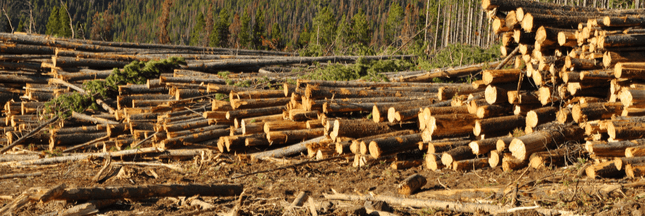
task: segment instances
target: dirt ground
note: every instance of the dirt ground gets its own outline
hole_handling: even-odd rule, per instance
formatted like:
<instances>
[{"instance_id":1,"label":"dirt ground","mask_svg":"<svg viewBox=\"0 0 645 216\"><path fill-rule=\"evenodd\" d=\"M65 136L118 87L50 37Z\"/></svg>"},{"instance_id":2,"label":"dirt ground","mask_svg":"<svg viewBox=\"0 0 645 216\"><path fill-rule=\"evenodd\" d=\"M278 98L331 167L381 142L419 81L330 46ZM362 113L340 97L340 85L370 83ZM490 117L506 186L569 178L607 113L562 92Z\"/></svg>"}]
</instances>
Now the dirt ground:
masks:
<instances>
[{"instance_id":1,"label":"dirt ground","mask_svg":"<svg viewBox=\"0 0 645 216\"><path fill-rule=\"evenodd\" d=\"M125 165L112 165L105 171L112 176L103 182L97 183L91 180L105 164L101 159L36 167L18 168L0 167L2 174L44 172L42 176L0 180L0 195L15 197L31 187L51 188L64 182L69 187L96 187L122 185L167 184L242 184L245 190L240 213L244 215L281 215L299 192L304 191L314 200L318 215L355 215L365 202L326 200L322 194L341 193L359 195L377 195L398 196L395 186L408 176L417 173L427 178L427 185L409 198L416 198L507 205L512 201L513 182L518 181L517 206L540 206L544 208L556 209L578 214L621 215L645 215L645 189L624 187L608 192L597 192L608 185L623 184L640 181L626 178L608 179L592 179L577 176L583 165L582 160L568 166L537 170L530 168L505 173L501 168L486 168L469 172L459 172L448 170L433 171L420 166L404 170L393 170L388 161L378 161L368 166L358 168L352 166L352 157L295 166L231 179L242 174L285 167L285 162L276 162L243 160L234 155L220 155L217 159L207 160L199 159L163 162L182 167L184 172L161 167ZM113 204L100 209L99 215L222 215L231 211L239 197L201 197L204 202L212 204L216 207L205 211L186 203L184 197L170 197L139 200L119 200ZM30 203L18 210L16 215L40 215L65 209L81 203L66 203L59 200L46 203ZM391 205L382 209L398 215L470 215L438 209L423 209ZM286 215L311 215L309 205L288 211ZM541 215L534 211L516 211L505 215ZM493 189L488 192L472 192L459 193L460 189L487 189ZM307 160L304 156L288 158L288 162L292 164ZM0 201L3 206L10 201L5 198Z\"/></svg>"}]
</instances>

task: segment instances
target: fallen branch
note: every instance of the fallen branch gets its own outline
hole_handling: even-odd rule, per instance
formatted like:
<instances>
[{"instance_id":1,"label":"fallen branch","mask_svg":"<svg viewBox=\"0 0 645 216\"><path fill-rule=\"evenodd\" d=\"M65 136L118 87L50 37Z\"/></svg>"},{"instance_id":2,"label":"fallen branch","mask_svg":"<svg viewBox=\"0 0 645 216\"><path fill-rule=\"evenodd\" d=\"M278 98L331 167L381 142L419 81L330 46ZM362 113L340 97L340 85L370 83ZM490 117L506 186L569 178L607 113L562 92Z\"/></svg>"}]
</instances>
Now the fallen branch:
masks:
<instances>
[{"instance_id":1,"label":"fallen branch","mask_svg":"<svg viewBox=\"0 0 645 216\"><path fill-rule=\"evenodd\" d=\"M276 157L278 158L296 154L307 151L307 147L306 149L307 144L320 142L321 140L325 138L325 136L321 136L316 138L304 141L293 145L268 151L250 154L251 159L255 160L270 157Z\"/></svg>"},{"instance_id":2,"label":"fallen branch","mask_svg":"<svg viewBox=\"0 0 645 216\"><path fill-rule=\"evenodd\" d=\"M126 165L145 166L153 166L164 167L180 172L184 172L184 168L183 170L181 167L179 167L172 165L160 163L155 163L137 162L114 162L115 165Z\"/></svg>"},{"instance_id":3,"label":"fallen branch","mask_svg":"<svg viewBox=\"0 0 645 216\"><path fill-rule=\"evenodd\" d=\"M26 173L12 174L4 175L0 176L0 179L6 179L19 178L23 178L30 177L39 176L43 174L42 172L38 172L36 173Z\"/></svg>"},{"instance_id":4,"label":"fallen branch","mask_svg":"<svg viewBox=\"0 0 645 216\"><path fill-rule=\"evenodd\" d=\"M173 197L184 196L189 197L197 195L204 196L236 196L242 193L243 187L242 185L225 185L203 184L191 184L187 185L167 184L161 185L124 186L94 187L70 188L65 189L63 193L56 197L53 197L54 200L64 200L68 201L83 200L97 200L120 199L127 198L134 199L139 198L162 197Z\"/></svg>"}]
</instances>

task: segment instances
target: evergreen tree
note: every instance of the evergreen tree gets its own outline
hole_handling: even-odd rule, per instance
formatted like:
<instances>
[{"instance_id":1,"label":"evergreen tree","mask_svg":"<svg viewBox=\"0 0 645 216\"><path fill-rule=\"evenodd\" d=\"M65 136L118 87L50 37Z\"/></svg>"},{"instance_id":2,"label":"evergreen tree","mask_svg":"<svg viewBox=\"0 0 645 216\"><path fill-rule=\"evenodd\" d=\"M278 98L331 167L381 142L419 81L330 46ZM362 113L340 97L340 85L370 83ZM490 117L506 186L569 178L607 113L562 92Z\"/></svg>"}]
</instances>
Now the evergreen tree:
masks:
<instances>
[{"instance_id":1,"label":"evergreen tree","mask_svg":"<svg viewBox=\"0 0 645 216\"><path fill-rule=\"evenodd\" d=\"M311 36L309 30L309 24L307 23L305 23L305 25L302 31L299 36L297 43L298 48L302 48L306 47L310 40Z\"/></svg>"},{"instance_id":2,"label":"evergreen tree","mask_svg":"<svg viewBox=\"0 0 645 216\"><path fill-rule=\"evenodd\" d=\"M60 27L59 15L59 11L57 7L55 6L54 6L51 11L48 21L46 25L46 34L49 35L57 35L59 31Z\"/></svg>"},{"instance_id":3,"label":"evergreen tree","mask_svg":"<svg viewBox=\"0 0 645 216\"><path fill-rule=\"evenodd\" d=\"M350 40L349 42L350 36L350 26L348 22L347 21L346 16L343 16L338 26L335 41L335 46L338 48L343 48L350 44Z\"/></svg>"},{"instance_id":4,"label":"evergreen tree","mask_svg":"<svg viewBox=\"0 0 645 216\"><path fill-rule=\"evenodd\" d=\"M385 41L388 45L396 40L397 38L400 34L403 22L403 8L397 3L392 3L392 4L389 11L385 28Z\"/></svg>"},{"instance_id":5,"label":"evergreen tree","mask_svg":"<svg viewBox=\"0 0 645 216\"><path fill-rule=\"evenodd\" d=\"M230 24L229 20L230 16L227 10L225 9L221 9L219 14L219 18L215 24L215 26L211 35L209 46L227 47L228 45L228 41L230 34L229 28Z\"/></svg>"},{"instance_id":6,"label":"evergreen tree","mask_svg":"<svg viewBox=\"0 0 645 216\"><path fill-rule=\"evenodd\" d=\"M262 41L265 37L265 15L260 6L258 9L255 16L255 20L253 28L253 37L252 42L255 48L258 49L265 49L262 45Z\"/></svg>"},{"instance_id":7,"label":"evergreen tree","mask_svg":"<svg viewBox=\"0 0 645 216\"><path fill-rule=\"evenodd\" d=\"M358 13L356 14L352 17L351 25L350 41L353 43L359 43L363 45L368 45L371 40L371 36L370 25L365 14L362 9L359 9Z\"/></svg>"},{"instance_id":8,"label":"evergreen tree","mask_svg":"<svg viewBox=\"0 0 645 216\"><path fill-rule=\"evenodd\" d=\"M60 26L58 30L58 35L61 37L71 37L72 35L72 31L70 25L71 20L70 19L65 9L61 7L58 11L60 13L58 14L59 24Z\"/></svg>"},{"instance_id":9,"label":"evergreen tree","mask_svg":"<svg viewBox=\"0 0 645 216\"><path fill-rule=\"evenodd\" d=\"M316 37L314 42L316 42L322 46L326 46L331 44L335 38L337 26L336 25L336 20L332 11L329 7L325 7L319 10L317 15L314 19L314 24L312 29L315 33L314 34Z\"/></svg>"},{"instance_id":10,"label":"evergreen tree","mask_svg":"<svg viewBox=\"0 0 645 216\"><path fill-rule=\"evenodd\" d=\"M251 40L249 32L250 32L250 23L251 19L246 9L245 10L242 17L241 18L241 27L240 32L238 37L239 37L240 46L245 48L248 47L249 43Z\"/></svg>"},{"instance_id":11,"label":"evergreen tree","mask_svg":"<svg viewBox=\"0 0 645 216\"><path fill-rule=\"evenodd\" d=\"M22 20L20 20L19 24L16 30L18 32L23 32L24 30L24 21Z\"/></svg>"},{"instance_id":12,"label":"evergreen tree","mask_svg":"<svg viewBox=\"0 0 645 216\"><path fill-rule=\"evenodd\" d=\"M282 50L284 48L284 44L282 30L279 25L278 23L274 23L272 27L271 36L271 41L274 49L278 50Z\"/></svg>"},{"instance_id":13,"label":"evergreen tree","mask_svg":"<svg viewBox=\"0 0 645 216\"><path fill-rule=\"evenodd\" d=\"M196 18L196 23L191 33L191 38L189 43L192 47L193 46L199 45L200 40L203 34L202 35L205 25L205 20L204 16L202 12L199 12Z\"/></svg>"}]
</instances>

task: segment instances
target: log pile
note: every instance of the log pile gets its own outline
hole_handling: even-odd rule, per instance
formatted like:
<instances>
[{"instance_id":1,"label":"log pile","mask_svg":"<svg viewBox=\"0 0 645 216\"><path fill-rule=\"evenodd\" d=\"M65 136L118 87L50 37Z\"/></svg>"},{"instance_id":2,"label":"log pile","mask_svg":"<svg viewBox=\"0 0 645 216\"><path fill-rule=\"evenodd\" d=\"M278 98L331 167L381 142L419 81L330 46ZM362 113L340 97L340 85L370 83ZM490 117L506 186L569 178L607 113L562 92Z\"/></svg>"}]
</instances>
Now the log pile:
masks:
<instances>
[{"instance_id":1,"label":"log pile","mask_svg":"<svg viewBox=\"0 0 645 216\"><path fill-rule=\"evenodd\" d=\"M394 82L324 81L297 79L296 83L282 82L278 90L227 85L228 81L258 81L261 76L256 73L235 73L222 77L213 73L223 70L258 71L263 67L328 61L337 62L353 62L359 57L293 57L290 53L209 48L205 51L193 47L143 44L91 42L68 39L55 39L38 35L0 34L3 52L11 55L3 56L0 80L4 105L5 122L0 122L3 131L0 141L4 146L10 144L39 125L44 101L75 91L83 81L106 78L114 67L121 67L133 60L145 61L177 56L186 58L188 65L142 84L119 85L117 99L105 101L105 111L76 113L44 132L30 137L17 147L54 151L121 151L134 148L181 149L210 149L225 153L244 153L254 160L302 154L312 158L324 159L340 155L354 155L354 166L367 165L377 160L388 160L396 170L422 165L433 170L444 168L462 171L500 166L505 170L567 165L578 155L588 152L597 163L586 170L590 177L607 177L626 174L634 177L643 176L643 137L645 126L641 117L645 104L645 84L639 80L645 64L642 57L639 10L598 10L524 1L483 0L482 5L491 15L495 32L503 36L502 53L509 55L502 61L427 72L393 73L390 77ZM439 77L453 77L473 74L481 71L481 79L470 84L432 83L426 81ZM271 82L297 77L297 73L269 73ZM588 141L585 146L575 145L578 141ZM576 16L561 16L573 10ZM367 59L381 59L387 57L374 56ZM515 68L503 68L507 63Z\"/></svg>"}]
</instances>

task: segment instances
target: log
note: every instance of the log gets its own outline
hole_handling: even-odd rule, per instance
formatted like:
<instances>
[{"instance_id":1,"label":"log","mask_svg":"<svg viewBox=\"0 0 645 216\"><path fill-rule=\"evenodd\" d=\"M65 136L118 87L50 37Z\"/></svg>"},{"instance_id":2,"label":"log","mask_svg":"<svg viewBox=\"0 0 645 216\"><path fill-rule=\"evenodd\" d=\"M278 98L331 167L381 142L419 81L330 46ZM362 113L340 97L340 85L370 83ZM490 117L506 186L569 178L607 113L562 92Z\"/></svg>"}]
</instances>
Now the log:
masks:
<instances>
[{"instance_id":1,"label":"log","mask_svg":"<svg viewBox=\"0 0 645 216\"><path fill-rule=\"evenodd\" d=\"M503 105L487 105L481 106L477 108L476 113L477 118L487 118L497 116L502 116L510 113L512 107L507 104Z\"/></svg>"},{"instance_id":2,"label":"log","mask_svg":"<svg viewBox=\"0 0 645 216\"><path fill-rule=\"evenodd\" d=\"M405 77L401 77L401 78L395 81L399 82L427 82L431 81L435 78L449 78L454 77L465 76L479 72L486 67L495 67L499 65L502 61L495 61L497 62L483 63L458 67L442 68L433 70L423 74L417 75L413 75Z\"/></svg>"},{"instance_id":3,"label":"log","mask_svg":"<svg viewBox=\"0 0 645 216\"><path fill-rule=\"evenodd\" d=\"M581 153L579 149L560 148L555 150L550 151L538 152L532 154L529 159L529 166L533 168L538 169L555 166L561 166L568 163L567 158L572 156L575 157Z\"/></svg>"},{"instance_id":4,"label":"log","mask_svg":"<svg viewBox=\"0 0 645 216\"><path fill-rule=\"evenodd\" d=\"M496 137L492 138L487 138L483 140L479 140L470 142L468 145L471 149L474 155L482 155L497 149L497 144L500 140L505 143L509 143L512 141L513 137L505 137L501 138Z\"/></svg>"},{"instance_id":5,"label":"log","mask_svg":"<svg viewBox=\"0 0 645 216\"><path fill-rule=\"evenodd\" d=\"M553 148L560 143L571 140L580 140L584 134L584 130L578 126L568 125L557 126L557 125L549 129L536 132L519 137L512 140L509 146L509 150L512 152L514 157L520 160L527 160L529 156L533 153L546 150L546 149Z\"/></svg>"},{"instance_id":6,"label":"log","mask_svg":"<svg viewBox=\"0 0 645 216\"><path fill-rule=\"evenodd\" d=\"M209 140L215 140L220 138L220 137L229 135L230 133L228 129L217 129L213 130L207 131L200 133L192 134L171 138L164 140L156 146L165 149L170 149L182 147L182 146L202 142Z\"/></svg>"},{"instance_id":7,"label":"log","mask_svg":"<svg viewBox=\"0 0 645 216\"><path fill-rule=\"evenodd\" d=\"M354 120L336 119L333 125L333 129L329 136L334 140L338 137L347 137L358 138L367 136L375 134L381 134L391 132L391 130L388 124L382 123L376 123L372 121L360 120Z\"/></svg>"},{"instance_id":8,"label":"log","mask_svg":"<svg viewBox=\"0 0 645 216\"><path fill-rule=\"evenodd\" d=\"M590 166L585 169L587 176L593 179L597 177L608 178L619 178L625 175L625 172L622 172L617 169L616 166L613 161L606 161L608 162L604 162Z\"/></svg>"},{"instance_id":9,"label":"log","mask_svg":"<svg viewBox=\"0 0 645 216\"><path fill-rule=\"evenodd\" d=\"M605 143L605 142L594 141L590 141L585 144L586 151L598 157L625 157L626 149L630 147L634 147L642 144L629 141L622 141Z\"/></svg>"},{"instance_id":10,"label":"log","mask_svg":"<svg viewBox=\"0 0 645 216\"><path fill-rule=\"evenodd\" d=\"M427 142L427 153L432 154L436 153L440 153L456 148L463 146L467 146L470 142L469 140L453 140L447 139L449 140L445 140L433 141Z\"/></svg>"},{"instance_id":11,"label":"log","mask_svg":"<svg viewBox=\"0 0 645 216\"><path fill-rule=\"evenodd\" d=\"M630 158L636 157L640 157L645 156L645 147L644 145L640 145L638 146L625 148L625 157Z\"/></svg>"},{"instance_id":12,"label":"log","mask_svg":"<svg viewBox=\"0 0 645 216\"><path fill-rule=\"evenodd\" d=\"M586 23L590 16L582 16L560 15L545 14L535 13L528 13L524 15L521 24L522 28L527 32L533 32L537 30L541 25L546 26L560 28L565 28L572 29L578 26L578 24L582 22Z\"/></svg>"},{"instance_id":13,"label":"log","mask_svg":"<svg viewBox=\"0 0 645 216\"><path fill-rule=\"evenodd\" d=\"M623 90L622 90L619 96L622 104L625 107L642 107L645 103L645 90L635 89L625 89Z\"/></svg>"},{"instance_id":14,"label":"log","mask_svg":"<svg viewBox=\"0 0 645 216\"><path fill-rule=\"evenodd\" d=\"M391 164L391 166L390 167L395 170L406 170L410 168L419 166L423 164L424 162L425 161L421 160L416 159L414 160L395 161Z\"/></svg>"},{"instance_id":15,"label":"log","mask_svg":"<svg viewBox=\"0 0 645 216\"><path fill-rule=\"evenodd\" d=\"M290 130L294 130L307 129L307 127L306 122L296 122L288 120L284 120L282 121L275 121L265 122L264 125L263 129L264 133L268 133L278 131Z\"/></svg>"},{"instance_id":16,"label":"log","mask_svg":"<svg viewBox=\"0 0 645 216\"><path fill-rule=\"evenodd\" d=\"M496 9L499 11L507 11L514 10L521 7L525 9L532 8L538 10L558 10L578 12L599 12L600 9L589 7L572 6L553 3L545 2L522 1L504 0L482 0L482 8L486 10L491 10Z\"/></svg>"},{"instance_id":17,"label":"log","mask_svg":"<svg viewBox=\"0 0 645 216\"><path fill-rule=\"evenodd\" d=\"M643 156L639 156L641 157L633 157L629 158L625 157L618 157L613 160L615 165L618 170L623 170L626 165L631 164L640 164L645 163L645 157Z\"/></svg>"},{"instance_id":18,"label":"log","mask_svg":"<svg viewBox=\"0 0 645 216\"><path fill-rule=\"evenodd\" d=\"M422 107L429 106L433 104L433 100L420 100L412 102L401 102L396 104L382 105L374 105L372 111L372 117L373 121L377 122L385 121L389 121L390 114L394 120L396 110L403 109L411 107Z\"/></svg>"},{"instance_id":19,"label":"log","mask_svg":"<svg viewBox=\"0 0 645 216\"><path fill-rule=\"evenodd\" d=\"M556 113L556 120L560 123L564 124L565 123L572 122L573 120L573 118L571 114L571 110L570 110L566 108L562 108L557 112Z\"/></svg>"},{"instance_id":20,"label":"log","mask_svg":"<svg viewBox=\"0 0 645 216\"><path fill-rule=\"evenodd\" d=\"M500 159L502 156L501 157L499 152L498 154L498 150L494 150L492 151L491 151L488 158L488 162L491 168L495 168L499 165Z\"/></svg>"},{"instance_id":21,"label":"log","mask_svg":"<svg viewBox=\"0 0 645 216\"><path fill-rule=\"evenodd\" d=\"M441 162L441 154L426 154L424 158L425 162L425 166L429 169L435 171L444 167L445 167Z\"/></svg>"},{"instance_id":22,"label":"log","mask_svg":"<svg viewBox=\"0 0 645 216\"><path fill-rule=\"evenodd\" d=\"M604 103L594 103L578 104L573 106L571 113L573 120L577 123L586 122L586 121L611 118L612 115L620 115L622 112L623 104L619 103Z\"/></svg>"},{"instance_id":23,"label":"log","mask_svg":"<svg viewBox=\"0 0 645 216\"><path fill-rule=\"evenodd\" d=\"M642 52L616 52L608 51L603 54L603 65L607 68L609 68L616 65L617 63L622 62L636 62L641 61L645 58L645 54Z\"/></svg>"},{"instance_id":24,"label":"log","mask_svg":"<svg viewBox=\"0 0 645 216\"><path fill-rule=\"evenodd\" d=\"M486 135L491 136L507 134L511 131L516 128L521 128L526 125L526 121L525 117L517 115L513 115L509 116L506 116L489 118L485 119L479 119L475 121L475 125L473 129L474 136Z\"/></svg>"},{"instance_id":25,"label":"log","mask_svg":"<svg viewBox=\"0 0 645 216\"><path fill-rule=\"evenodd\" d=\"M415 174L408 177L401 182L397 187L397 192L402 195L406 196L410 196L410 195L418 190L426 184L427 182L426 178L424 176L417 174Z\"/></svg>"},{"instance_id":26,"label":"log","mask_svg":"<svg viewBox=\"0 0 645 216\"><path fill-rule=\"evenodd\" d=\"M518 69L504 69L502 70L486 70L482 72L482 79L486 85L502 83L516 82L519 80L519 76L522 70Z\"/></svg>"},{"instance_id":27,"label":"log","mask_svg":"<svg viewBox=\"0 0 645 216\"><path fill-rule=\"evenodd\" d=\"M645 127L645 123L635 122L628 122L624 124L620 124L617 122L610 122L607 128L607 133L611 139L639 139L644 137Z\"/></svg>"},{"instance_id":28,"label":"log","mask_svg":"<svg viewBox=\"0 0 645 216\"><path fill-rule=\"evenodd\" d=\"M324 128L318 128L316 129L290 130L286 131L280 131L267 133L267 139L271 145L277 144L278 145L283 145L296 143L305 140L324 135Z\"/></svg>"},{"instance_id":29,"label":"log","mask_svg":"<svg viewBox=\"0 0 645 216\"><path fill-rule=\"evenodd\" d=\"M615 47L640 47L645 46L645 35L639 34L621 34L619 35L609 35L602 37L600 37L597 46L601 49Z\"/></svg>"},{"instance_id":30,"label":"log","mask_svg":"<svg viewBox=\"0 0 645 216\"><path fill-rule=\"evenodd\" d=\"M268 107L251 109L244 109L229 111L227 111L226 115L226 119L231 120L235 119L235 118L239 119L252 117L263 116L272 115L281 113L285 110L285 106L276 106L272 107Z\"/></svg>"},{"instance_id":31,"label":"log","mask_svg":"<svg viewBox=\"0 0 645 216\"><path fill-rule=\"evenodd\" d=\"M188 197L196 195L205 196L236 196L242 193L243 186L239 185L217 185L191 184L187 185L167 184L160 184L156 185L124 186L92 187L66 188L63 193L51 199L58 200L72 201L83 200L98 200L119 199L128 198L132 199L154 197L171 197L184 196Z\"/></svg>"},{"instance_id":32,"label":"log","mask_svg":"<svg viewBox=\"0 0 645 216\"><path fill-rule=\"evenodd\" d=\"M444 115L435 115L430 118L426 127L422 134L424 142L428 142L434 139L454 137L465 136L469 136L473 131L475 124L475 120L476 116L469 114L448 114Z\"/></svg>"},{"instance_id":33,"label":"log","mask_svg":"<svg viewBox=\"0 0 645 216\"><path fill-rule=\"evenodd\" d=\"M492 85L488 85L486 88L485 93L485 98L487 103L497 105L505 103L508 101L508 95L507 90Z\"/></svg>"},{"instance_id":34,"label":"log","mask_svg":"<svg viewBox=\"0 0 645 216\"><path fill-rule=\"evenodd\" d=\"M324 136L321 136L311 139L292 145L272 150L250 154L250 157L255 160L260 160L271 157L278 158L284 157L303 152L307 150L306 146L309 144L319 142L325 138Z\"/></svg>"},{"instance_id":35,"label":"log","mask_svg":"<svg viewBox=\"0 0 645 216\"><path fill-rule=\"evenodd\" d=\"M479 158L477 159L470 159L464 160L454 161L452 165L452 169L456 171L469 171L484 168L490 165L487 158Z\"/></svg>"},{"instance_id":36,"label":"log","mask_svg":"<svg viewBox=\"0 0 645 216\"><path fill-rule=\"evenodd\" d=\"M376 139L372 140L369 144L369 152L372 157L378 158L384 155L391 154L407 150L418 148L418 143L422 141L421 134L411 134L409 135L405 135L393 137L381 138Z\"/></svg>"},{"instance_id":37,"label":"log","mask_svg":"<svg viewBox=\"0 0 645 216\"><path fill-rule=\"evenodd\" d=\"M368 154L369 152L369 144L373 141L378 139L392 137L396 137L406 135L414 134L414 130L402 130L400 131L395 131L381 134L377 134L372 136L364 137L356 139L352 139L350 142L351 144L349 147L350 151L355 154ZM342 142L338 142L336 147L337 153L339 150L340 146L337 145L343 145Z\"/></svg>"},{"instance_id":38,"label":"log","mask_svg":"<svg viewBox=\"0 0 645 216\"><path fill-rule=\"evenodd\" d=\"M485 89L476 89L474 88L470 85L463 85L465 86L455 87L444 87L440 88L438 94L437 92L437 97L439 101L447 100L452 98L456 95L462 95L474 93L481 92L485 91Z\"/></svg>"},{"instance_id":39,"label":"log","mask_svg":"<svg viewBox=\"0 0 645 216\"><path fill-rule=\"evenodd\" d=\"M645 63L624 63L620 62L622 63L617 63L614 68L614 76L617 78L629 78L640 79L645 72Z\"/></svg>"},{"instance_id":40,"label":"log","mask_svg":"<svg viewBox=\"0 0 645 216\"><path fill-rule=\"evenodd\" d=\"M453 162L456 161L468 159L472 159L476 157L476 155L472 153L472 148L471 150L469 146L463 146L459 147L443 153L441 157L442 164L448 167L452 166Z\"/></svg>"},{"instance_id":41,"label":"log","mask_svg":"<svg viewBox=\"0 0 645 216\"><path fill-rule=\"evenodd\" d=\"M516 158L511 154L506 152L503 156L502 161L502 170L506 172L509 172L514 170L518 170L528 166L529 160L523 160Z\"/></svg>"},{"instance_id":42,"label":"log","mask_svg":"<svg viewBox=\"0 0 645 216\"><path fill-rule=\"evenodd\" d=\"M535 127L540 124L542 124L556 120L556 112L559 110L555 107L543 107L528 112L526 118L526 126L529 127Z\"/></svg>"}]
</instances>

